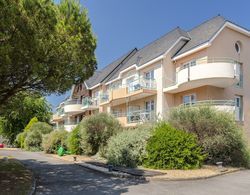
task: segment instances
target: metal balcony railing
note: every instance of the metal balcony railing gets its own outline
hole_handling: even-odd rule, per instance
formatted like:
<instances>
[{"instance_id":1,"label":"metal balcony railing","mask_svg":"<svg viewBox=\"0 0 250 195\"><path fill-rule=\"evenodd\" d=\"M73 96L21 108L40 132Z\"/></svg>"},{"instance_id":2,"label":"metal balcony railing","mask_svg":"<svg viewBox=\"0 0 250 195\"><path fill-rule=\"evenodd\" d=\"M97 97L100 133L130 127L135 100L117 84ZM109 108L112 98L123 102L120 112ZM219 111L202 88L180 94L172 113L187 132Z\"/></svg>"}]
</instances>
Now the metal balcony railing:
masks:
<instances>
[{"instance_id":1,"label":"metal balcony railing","mask_svg":"<svg viewBox=\"0 0 250 195\"><path fill-rule=\"evenodd\" d=\"M98 98L84 97L82 101L82 103L83 107L96 106L100 105L99 104Z\"/></svg>"},{"instance_id":2,"label":"metal balcony railing","mask_svg":"<svg viewBox=\"0 0 250 195\"><path fill-rule=\"evenodd\" d=\"M129 93L142 89L149 89L153 90L156 89L156 83L155 79L148 79L144 78L140 78L136 80L135 80L132 82L128 84L127 83L128 91Z\"/></svg>"},{"instance_id":3,"label":"metal balcony railing","mask_svg":"<svg viewBox=\"0 0 250 195\"><path fill-rule=\"evenodd\" d=\"M104 103L109 101L109 92L107 91L102 93L101 93L99 97L100 101L100 103Z\"/></svg>"},{"instance_id":4,"label":"metal balcony railing","mask_svg":"<svg viewBox=\"0 0 250 195\"><path fill-rule=\"evenodd\" d=\"M137 123L141 122L154 121L156 118L155 112L154 111L140 110L134 110L136 111L122 112L113 112L112 115L117 118L122 117L127 117L127 123Z\"/></svg>"},{"instance_id":5,"label":"metal balcony railing","mask_svg":"<svg viewBox=\"0 0 250 195\"><path fill-rule=\"evenodd\" d=\"M226 63L235 64L239 64L241 63L231 58L223 57L214 57L212 58L205 58L195 59L183 64L183 65L180 66L179 71L180 71L187 68L198 65L202 64L215 63Z\"/></svg>"},{"instance_id":6,"label":"metal balcony railing","mask_svg":"<svg viewBox=\"0 0 250 195\"><path fill-rule=\"evenodd\" d=\"M234 107L235 105L235 101L233 100L203 100L201 101L196 101L183 104L179 105L182 106L205 106L203 105L207 106L205 105L210 106L229 106Z\"/></svg>"},{"instance_id":7,"label":"metal balcony railing","mask_svg":"<svg viewBox=\"0 0 250 195\"><path fill-rule=\"evenodd\" d=\"M83 103L79 100L77 99L71 99L73 100L68 100L64 102L64 105L68 105L77 104L81 104Z\"/></svg>"}]
</instances>

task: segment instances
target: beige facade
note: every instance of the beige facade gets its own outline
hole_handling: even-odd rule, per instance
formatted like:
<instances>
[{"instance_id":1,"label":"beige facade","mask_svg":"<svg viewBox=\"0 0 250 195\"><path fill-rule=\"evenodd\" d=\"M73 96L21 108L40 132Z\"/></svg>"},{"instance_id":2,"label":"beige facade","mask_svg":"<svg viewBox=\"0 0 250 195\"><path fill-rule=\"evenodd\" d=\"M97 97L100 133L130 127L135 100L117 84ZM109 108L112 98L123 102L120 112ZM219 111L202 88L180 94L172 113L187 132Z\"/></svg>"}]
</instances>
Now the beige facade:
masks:
<instances>
[{"instance_id":1,"label":"beige facade","mask_svg":"<svg viewBox=\"0 0 250 195\"><path fill-rule=\"evenodd\" d=\"M188 40L181 37L176 41L172 45L168 50L139 66L139 62L132 63L127 67L118 69L116 78L100 82L97 86L82 88L81 92L75 93L76 87L73 90L73 94L78 94L74 99L82 102L81 106L77 105L70 106L64 103L59 106L57 115L53 116L53 120L58 126L62 125L66 114L68 120L77 123L85 116L100 112L106 112L112 114L120 121L123 126L133 126L139 123L166 117L171 108L184 104L189 104L189 105L207 102L212 102L215 107L233 113L235 117L245 129L246 134L250 137L250 57L249 53L250 49L250 32L226 21L207 42L190 49L179 55L175 54L184 47ZM87 103L92 105L83 107L83 97L89 97ZM60 109L65 109L60 113Z\"/></svg>"}]
</instances>

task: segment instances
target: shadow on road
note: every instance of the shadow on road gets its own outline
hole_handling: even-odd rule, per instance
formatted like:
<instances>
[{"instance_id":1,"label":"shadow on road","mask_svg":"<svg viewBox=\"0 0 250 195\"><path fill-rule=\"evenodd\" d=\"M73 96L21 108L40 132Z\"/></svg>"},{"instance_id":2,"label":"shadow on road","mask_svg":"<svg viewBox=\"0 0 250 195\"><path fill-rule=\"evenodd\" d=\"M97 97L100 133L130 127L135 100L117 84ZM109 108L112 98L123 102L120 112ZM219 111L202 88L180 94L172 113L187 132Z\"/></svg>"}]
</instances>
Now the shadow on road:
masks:
<instances>
[{"instance_id":1,"label":"shadow on road","mask_svg":"<svg viewBox=\"0 0 250 195\"><path fill-rule=\"evenodd\" d=\"M138 185L147 183L147 181L142 179L138 180L134 179L112 177L108 175L90 170L87 169L74 164L62 163L53 164L46 161L40 161L33 159L27 159L25 160L21 160L21 162L34 172L36 180L36 194L71 194L69 195L76 194L116 194L118 195L123 193L128 192L128 187L134 185Z\"/></svg>"}]
</instances>

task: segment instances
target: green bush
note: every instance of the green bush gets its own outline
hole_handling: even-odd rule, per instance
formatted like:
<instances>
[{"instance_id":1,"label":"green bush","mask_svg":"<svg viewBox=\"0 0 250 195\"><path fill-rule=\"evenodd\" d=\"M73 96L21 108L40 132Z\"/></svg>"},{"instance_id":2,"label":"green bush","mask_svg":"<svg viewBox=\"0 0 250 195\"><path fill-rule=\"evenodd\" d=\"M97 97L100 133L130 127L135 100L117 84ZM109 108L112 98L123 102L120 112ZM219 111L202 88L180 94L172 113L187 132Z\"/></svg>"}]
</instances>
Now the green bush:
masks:
<instances>
[{"instance_id":1,"label":"green bush","mask_svg":"<svg viewBox=\"0 0 250 195\"><path fill-rule=\"evenodd\" d=\"M141 125L134 129L125 130L112 137L111 138L108 143L107 152L107 159L109 163L118 166L135 167L141 165L144 157L145 156L146 146L147 141L149 138L151 134L152 126L150 125Z\"/></svg>"},{"instance_id":2,"label":"green bush","mask_svg":"<svg viewBox=\"0 0 250 195\"><path fill-rule=\"evenodd\" d=\"M166 123L162 122L157 126L153 132L153 135L149 139L146 148L147 155L144 161L144 166L153 168L162 169L188 169L197 168L201 166L205 156L201 153L201 149L198 145L197 139L195 135L188 133L184 131L175 129Z\"/></svg>"},{"instance_id":3,"label":"green bush","mask_svg":"<svg viewBox=\"0 0 250 195\"><path fill-rule=\"evenodd\" d=\"M80 136L80 128L78 124L69 134L67 141L67 146L69 151L73 154L82 154L82 150L80 146L81 137Z\"/></svg>"},{"instance_id":4,"label":"green bush","mask_svg":"<svg viewBox=\"0 0 250 195\"><path fill-rule=\"evenodd\" d=\"M16 137L16 140L15 141L17 145L17 147L24 148L24 141L27 135L27 132L21 132L23 133L19 133Z\"/></svg>"},{"instance_id":5,"label":"green bush","mask_svg":"<svg viewBox=\"0 0 250 195\"><path fill-rule=\"evenodd\" d=\"M48 124L44 122L38 122L34 124L33 124L27 133L27 136L25 137L24 144L24 149L32 151L38 151L42 150L42 145L41 147L42 139L42 135L48 134L49 133L53 130L51 126Z\"/></svg>"},{"instance_id":6,"label":"green bush","mask_svg":"<svg viewBox=\"0 0 250 195\"><path fill-rule=\"evenodd\" d=\"M24 130L26 132L28 132L33 125L34 124L38 122L39 122L37 118L38 117L33 117L26 126Z\"/></svg>"},{"instance_id":7,"label":"green bush","mask_svg":"<svg viewBox=\"0 0 250 195\"><path fill-rule=\"evenodd\" d=\"M33 117L25 127L23 131L24 132L19 133L16 137L15 143L17 144L17 147L24 148L24 141L27 135L27 134L32 126L36 123L38 122L38 121L37 117Z\"/></svg>"},{"instance_id":8,"label":"green bush","mask_svg":"<svg viewBox=\"0 0 250 195\"><path fill-rule=\"evenodd\" d=\"M57 153L58 148L61 146L64 148L67 148L67 138L69 133L65 130L55 130L47 134L43 135L42 143L42 147L45 153Z\"/></svg>"},{"instance_id":9,"label":"green bush","mask_svg":"<svg viewBox=\"0 0 250 195\"><path fill-rule=\"evenodd\" d=\"M120 131L121 127L119 121L112 116L105 113L100 113L98 114L89 116L89 117L84 118L82 122L79 124L80 132L80 138L81 136L80 145L82 150L84 154L90 155L94 155L98 152L101 147L103 151L105 147L106 147L108 139L115 134Z\"/></svg>"},{"instance_id":10,"label":"green bush","mask_svg":"<svg viewBox=\"0 0 250 195\"><path fill-rule=\"evenodd\" d=\"M199 107L181 107L174 109L170 112L169 119L169 123L175 127L197 135L199 143L202 147L204 152L208 154L206 160L207 163L215 163L221 160L225 165L244 166L249 166L249 153L247 149L247 145L242 135L242 130L240 126L236 122L234 116L229 113L217 110L209 106L201 106Z\"/></svg>"}]
</instances>

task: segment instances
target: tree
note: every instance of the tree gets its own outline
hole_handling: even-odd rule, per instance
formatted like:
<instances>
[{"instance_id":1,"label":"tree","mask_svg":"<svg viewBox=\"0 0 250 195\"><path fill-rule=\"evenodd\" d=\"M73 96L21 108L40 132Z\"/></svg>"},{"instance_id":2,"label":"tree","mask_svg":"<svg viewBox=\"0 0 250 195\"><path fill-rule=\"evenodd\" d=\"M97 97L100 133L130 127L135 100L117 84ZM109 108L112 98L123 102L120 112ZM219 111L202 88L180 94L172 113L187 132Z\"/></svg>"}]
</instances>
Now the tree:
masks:
<instances>
[{"instance_id":1,"label":"tree","mask_svg":"<svg viewBox=\"0 0 250 195\"><path fill-rule=\"evenodd\" d=\"M48 95L52 93L62 94L69 89L74 84L80 83L92 75L96 67L96 60L94 52L96 47L96 40L91 30L91 25L86 13L86 9L82 9L76 0L62 0L60 4L55 4L53 0L1 0L0 3L0 106L5 104L10 98L23 91L37 91L44 95Z\"/></svg>"},{"instance_id":2,"label":"tree","mask_svg":"<svg viewBox=\"0 0 250 195\"><path fill-rule=\"evenodd\" d=\"M19 93L19 94L11 98L8 102L8 104L4 105L3 109L0 110L0 134L9 140L12 144L15 139L17 134L23 131L25 127L33 117L36 117L39 121L44 122L49 122L51 115L51 109L45 98L40 95L36 94Z\"/></svg>"}]
</instances>

